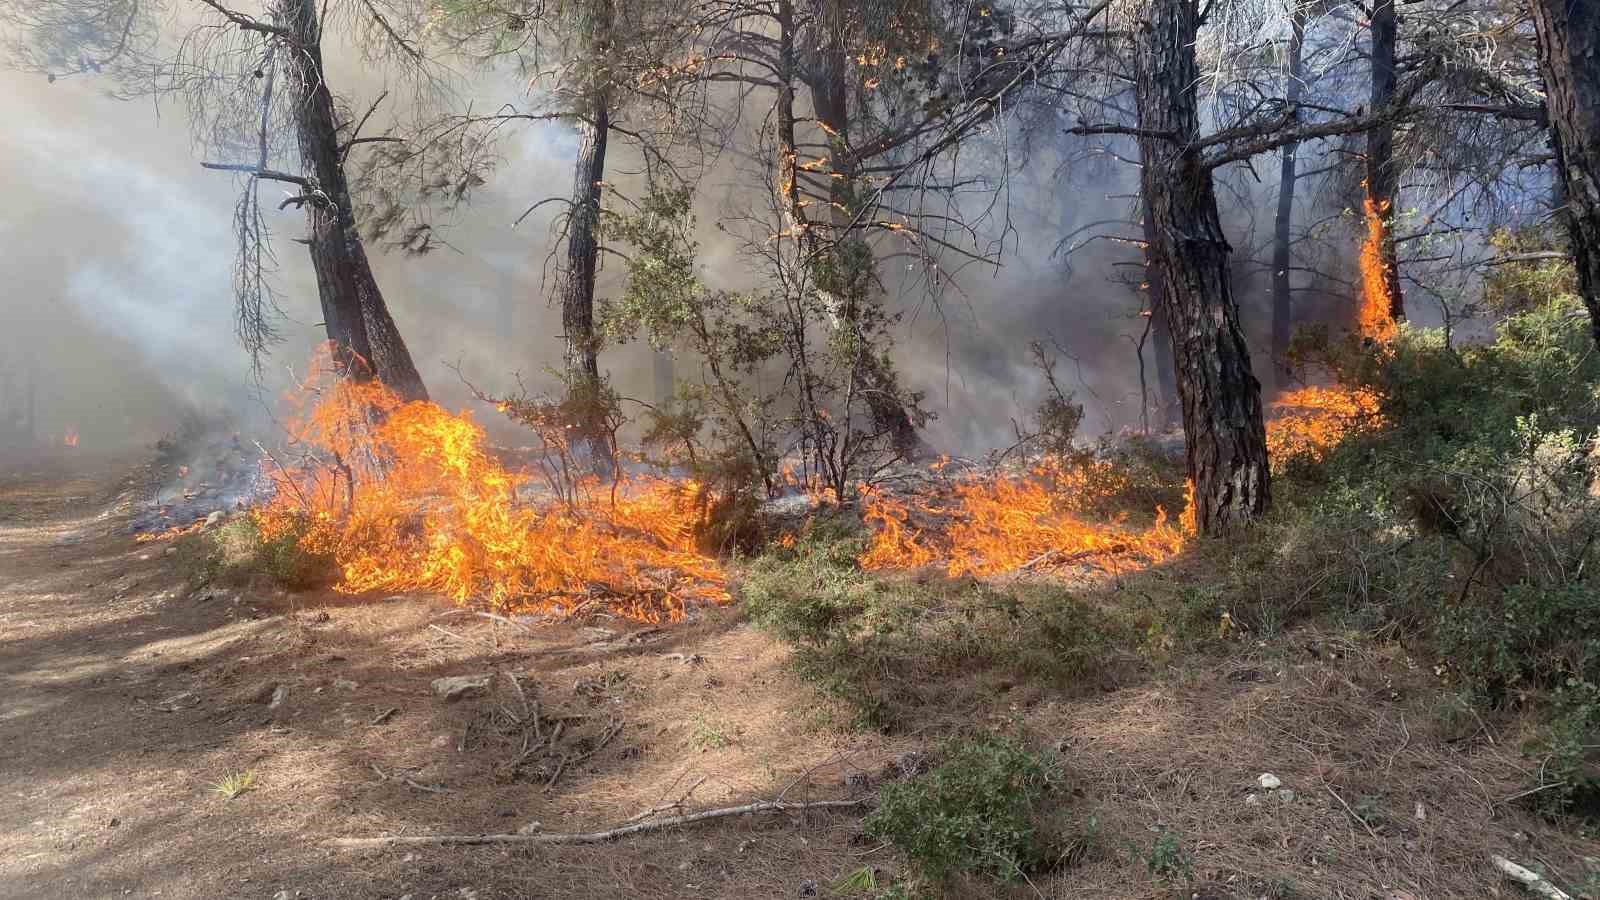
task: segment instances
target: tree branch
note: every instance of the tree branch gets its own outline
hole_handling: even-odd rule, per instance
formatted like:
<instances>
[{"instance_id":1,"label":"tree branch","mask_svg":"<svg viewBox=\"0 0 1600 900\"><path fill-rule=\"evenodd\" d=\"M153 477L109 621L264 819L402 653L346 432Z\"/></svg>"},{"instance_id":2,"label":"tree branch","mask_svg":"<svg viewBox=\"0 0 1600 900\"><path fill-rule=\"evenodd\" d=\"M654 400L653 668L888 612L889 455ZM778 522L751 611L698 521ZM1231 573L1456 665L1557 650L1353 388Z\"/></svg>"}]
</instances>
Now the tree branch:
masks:
<instances>
[{"instance_id":1,"label":"tree branch","mask_svg":"<svg viewBox=\"0 0 1600 900\"><path fill-rule=\"evenodd\" d=\"M293 33L289 28L260 21L250 16L228 9L215 0L198 0L200 2L216 11L242 30L246 30L273 35L283 38L292 39Z\"/></svg>"},{"instance_id":2,"label":"tree branch","mask_svg":"<svg viewBox=\"0 0 1600 900\"><path fill-rule=\"evenodd\" d=\"M308 179L279 171L266 169L255 165L243 164L228 164L205 162L201 162L202 167L209 170L239 172L250 174L258 178L295 184L303 188L309 188L310 184Z\"/></svg>"}]
</instances>

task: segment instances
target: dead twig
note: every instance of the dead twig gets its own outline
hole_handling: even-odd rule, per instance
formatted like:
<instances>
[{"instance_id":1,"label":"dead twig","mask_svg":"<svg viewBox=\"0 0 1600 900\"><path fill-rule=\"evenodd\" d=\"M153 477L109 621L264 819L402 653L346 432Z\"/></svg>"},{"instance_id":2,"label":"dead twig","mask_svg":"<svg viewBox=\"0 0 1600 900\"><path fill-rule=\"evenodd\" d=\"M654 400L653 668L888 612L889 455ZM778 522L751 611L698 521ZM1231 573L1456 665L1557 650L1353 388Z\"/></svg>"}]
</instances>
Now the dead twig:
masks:
<instances>
[{"instance_id":1,"label":"dead twig","mask_svg":"<svg viewBox=\"0 0 1600 900\"><path fill-rule=\"evenodd\" d=\"M1365 819L1354 811L1344 799L1333 789L1331 785L1324 783L1325 788L1347 812L1361 824L1371 837L1376 840L1380 838L1375 831Z\"/></svg>"},{"instance_id":2,"label":"dead twig","mask_svg":"<svg viewBox=\"0 0 1600 900\"><path fill-rule=\"evenodd\" d=\"M865 797L849 800L828 800L794 803L772 800L764 800L742 805L708 810L656 820L631 824L594 832L531 834L472 834L392 836L369 838L335 838L323 842L321 846L341 850L380 849L404 846L519 844L588 844L609 842L616 839L725 817L770 812L784 812L817 809L839 809L858 808L866 805L874 798Z\"/></svg>"}]
</instances>

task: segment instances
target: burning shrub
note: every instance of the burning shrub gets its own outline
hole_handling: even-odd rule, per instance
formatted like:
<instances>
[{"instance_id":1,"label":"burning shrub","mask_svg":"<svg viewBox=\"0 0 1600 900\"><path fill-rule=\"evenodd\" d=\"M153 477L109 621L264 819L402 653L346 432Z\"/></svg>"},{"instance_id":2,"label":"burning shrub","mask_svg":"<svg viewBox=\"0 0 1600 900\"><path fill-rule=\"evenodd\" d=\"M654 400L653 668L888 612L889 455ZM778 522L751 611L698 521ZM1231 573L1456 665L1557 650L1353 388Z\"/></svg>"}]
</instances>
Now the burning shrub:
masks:
<instances>
[{"instance_id":1,"label":"burning shrub","mask_svg":"<svg viewBox=\"0 0 1600 900\"><path fill-rule=\"evenodd\" d=\"M339 591L432 590L462 603L482 599L502 609L567 612L590 602L603 602L626 614L650 621L679 618L688 603L727 601L721 566L695 549L700 500L697 484L639 477L603 484L592 477L576 481L573 495L526 503L519 495L529 478L506 469L488 450L483 431L467 414L453 415L430 402L403 403L382 384L327 377L307 388L305 409L291 424L303 455L290 466L273 460L274 498L254 518L268 542L294 534L301 549L336 559L341 573Z\"/></svg>"},{"instance_id":2,"label":"burning shrub","mask_svg":"<svg viewBox=\"0 0 1600 900\"><path fill-rule=\"evenodd\" d=\"M959 872L988 875L1006 881L1062 863L1066 845L1051 819L1051 800L1057 792L1058 778L1050 762L1029 750L1020 740L990 733L946 746L942 764L907 781L888 784L882 789L879 806L866 820L867 833L891 842L906 855L924 876L937 881Z\"/></svg>"}]
</instances>

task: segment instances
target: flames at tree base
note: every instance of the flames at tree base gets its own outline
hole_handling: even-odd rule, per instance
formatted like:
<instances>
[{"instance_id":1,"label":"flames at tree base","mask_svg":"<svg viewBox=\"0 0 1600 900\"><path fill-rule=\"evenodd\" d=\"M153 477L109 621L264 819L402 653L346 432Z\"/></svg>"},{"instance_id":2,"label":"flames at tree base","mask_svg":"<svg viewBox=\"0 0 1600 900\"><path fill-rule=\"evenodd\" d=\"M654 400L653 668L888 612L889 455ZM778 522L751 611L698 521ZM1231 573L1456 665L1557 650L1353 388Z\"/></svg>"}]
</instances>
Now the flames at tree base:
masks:
<instances>
[{"instance_id":1,"label":"flames at tree base","mask_svg":"<svg viewBox=\"0 0 1600 900\"><path fill-rule=\"evenodd\" d=\"M633 476L615 484L590 478L576 483L571 495L531 505L518 497L529 476L509 470L490 453L483 429L467 413L453 414L430 402L404 402L383 384L338 378L323 358L294 399L297 409L289 421L294 459L272 458L265 463L274 488L270 501L252 512L266 540L293 533L304 550L332 558L340 571L337 591L431 591L461 603L486 603L501 611L562 614L599 606L649 622L679 620L693 604L729 602L726 575L719 562L696 549L696 534L708 502L699 484Z\"/></svg>"}]
</instances>

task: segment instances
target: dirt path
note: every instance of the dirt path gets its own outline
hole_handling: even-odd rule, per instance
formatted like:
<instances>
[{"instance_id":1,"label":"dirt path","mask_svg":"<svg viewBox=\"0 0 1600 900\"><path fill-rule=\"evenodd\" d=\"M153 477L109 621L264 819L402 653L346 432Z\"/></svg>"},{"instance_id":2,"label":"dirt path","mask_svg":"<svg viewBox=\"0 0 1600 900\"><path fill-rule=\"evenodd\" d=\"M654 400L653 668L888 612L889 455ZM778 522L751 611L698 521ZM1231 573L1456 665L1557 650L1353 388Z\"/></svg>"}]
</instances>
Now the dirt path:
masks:
<instances>
[{"instance_id":1,"label":"dirt path","mask_svg":"<svg viewBox=\"0 0 1600 900\"><path fill-rule=\"evenodd\" d=\"M161 544L137 544L126 533L128 469L109 465L93 471L0 476L0 898L400 898L794 896L806 879L829 880L850 863L852 816L823 814L749 818L594 848L546 849L470 848L351 854L319 848L327 837L516 830L538 821L546 831L605 826L682 797L695 809L767 797L805 774L790 796L845 796L844 775L881 762L888 750L879 739L798 729L779 648L717 613L694 625L655 630L609 620L524 631L464 615L423 597L357 602L332 594L289 595L269 590L192 591ZM490 695L446 704L429 687L437 676L496 674ZM529 710L547 738L554 722L563 728L547 752L526 753ZM254 787L230 801L211 784L248 771Z\"/></svg>"}]
</instances>

